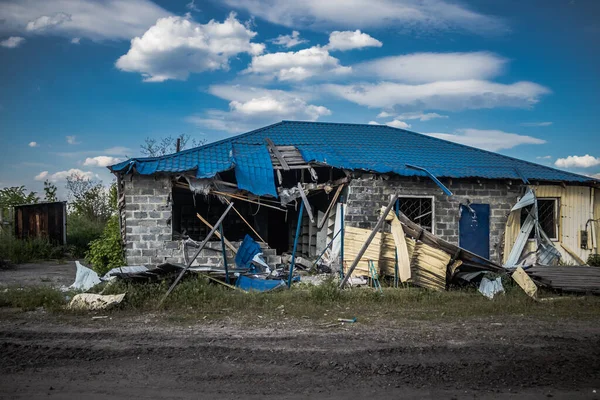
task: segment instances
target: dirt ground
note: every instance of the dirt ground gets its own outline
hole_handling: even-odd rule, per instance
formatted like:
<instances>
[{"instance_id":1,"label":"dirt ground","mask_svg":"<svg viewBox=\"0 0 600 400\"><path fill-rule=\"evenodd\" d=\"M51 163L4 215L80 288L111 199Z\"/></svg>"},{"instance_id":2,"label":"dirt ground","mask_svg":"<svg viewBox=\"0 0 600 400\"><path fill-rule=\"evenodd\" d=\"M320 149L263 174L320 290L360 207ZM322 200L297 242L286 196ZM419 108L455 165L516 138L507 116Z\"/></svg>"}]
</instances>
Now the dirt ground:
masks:
<instances>
[{"instance_id":1,"label":"dirt ground","mask_svg":"<svg viewBox=\"0 0 600 400\"><path fill-rule=\"evenodd\" d=\"M257 318L244 323L226 318L218 321L199 315L195 318L178 319L166 314L135 314L123 311L80 315L48 313L42 310L27 312L0 307L0 398L21 399L53 398L64 399L139 399L143 398L186 399L198 398L253 399L361 399L371 396L378 398L451 399L475 398L514 399L560 398L569 399L600 398L600 325L597 321L563 320L522 317L491 317L450 321L400 319L329 326L307 319L280 318L267 321Z\"/></svg>"},{"instance_id":2,"label":"dirt ground","mask_svg":"<svg viewBox=\"0 0 600 400\"><path fill-rule=\"evenodd\" d=\"M69 286L74 282L76 271L75 261L47 261L49 262L18 264L18 266L8 269L0 269L0 287L13 286L36 286L45 285L59 288L63 286Z\"/></svg>"}]
</instances>

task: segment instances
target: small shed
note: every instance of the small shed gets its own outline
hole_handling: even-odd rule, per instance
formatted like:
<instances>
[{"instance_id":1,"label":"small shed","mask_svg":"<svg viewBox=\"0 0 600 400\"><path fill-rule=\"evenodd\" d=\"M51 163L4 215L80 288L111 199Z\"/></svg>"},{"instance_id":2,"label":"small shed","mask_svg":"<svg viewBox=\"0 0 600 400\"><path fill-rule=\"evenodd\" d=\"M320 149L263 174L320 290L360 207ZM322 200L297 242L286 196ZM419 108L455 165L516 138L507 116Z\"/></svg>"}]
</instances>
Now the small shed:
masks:
<instances>
[{"instance_id":1,"label":"small shed","mask_svg":"<svg viewBox=\"0 0 600 400\"><path fill-rule=\"evenodd\" d=\"M45 238L54 243L59 244L66 244L66 202L51 202L35 204L21 205L14 207L14 220L15 236L20 239L35 238Z\"/></svg>"}]
</instances>

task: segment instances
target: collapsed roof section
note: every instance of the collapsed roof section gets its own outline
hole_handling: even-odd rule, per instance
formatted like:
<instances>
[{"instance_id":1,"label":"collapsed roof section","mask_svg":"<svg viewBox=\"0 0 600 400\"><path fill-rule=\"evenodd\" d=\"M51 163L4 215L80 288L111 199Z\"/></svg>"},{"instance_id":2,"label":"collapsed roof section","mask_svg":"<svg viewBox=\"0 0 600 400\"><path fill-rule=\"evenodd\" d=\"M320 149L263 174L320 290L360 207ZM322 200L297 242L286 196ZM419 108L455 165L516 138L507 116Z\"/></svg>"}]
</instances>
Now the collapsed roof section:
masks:
<instances>
[{"instance_id":1,"label":"collapsed roof section","mask_svg":"<svg viewBox=\"0 0 600 400\"><path fill-rule=\"evenodd\" d=\"M491 152L388 126L313 122L284 121L230 138L199 147L160 157L134 158L109 167L112 172L142 174L195 172L196 178L212 178L222 171L234 170L238 188L260 196L267 195L278 197L274 171L309 168L312 166L326 166L349 170L362 170L380 173L393 173L403 176L433 176L451 178L515 179L528 183L532 181L545 181L571 183L598 183L599 181L589 177L563 171Z\"/></svg>"}]
</instances>

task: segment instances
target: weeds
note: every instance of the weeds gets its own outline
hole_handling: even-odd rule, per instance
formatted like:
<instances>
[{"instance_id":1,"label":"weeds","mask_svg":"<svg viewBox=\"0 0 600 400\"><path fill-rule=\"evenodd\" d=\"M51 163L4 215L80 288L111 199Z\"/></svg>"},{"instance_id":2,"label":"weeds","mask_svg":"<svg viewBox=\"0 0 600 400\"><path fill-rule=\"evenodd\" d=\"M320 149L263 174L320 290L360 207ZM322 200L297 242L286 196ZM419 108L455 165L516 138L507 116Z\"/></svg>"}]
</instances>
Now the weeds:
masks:
<instances>
[{"instance_id":1,"label":"weeds","mask_svg":"<svg viewBox=\"0 0 600 400\"><path fill-rule=\"evenodd\" d=\"M12 288L3 289L0 293L0 307L11 307L20 308L26 311L30 311L40 307L52 311L56 311L66 304L66 299L65 294L54 288L42 287Z\"/></svg>"},{"instance_id":2,"label":"weeds","mask_svg":"<svg viewBox=\"0 0 600 400\"><path fill-rule=\"evenodd\" d=\"M600 296L564 296L561 300L536 302L516 288L490 301L473 289L436 292L415 288L384 288L383 295L368 288L338 290L335 280L328 281L319 286L299 285L291 289L267 293L245 293L216 284L201 276L184 279L175 289L162 305L162 311L175 320L210 316L211 319L230 317L249 323L259 321L258 317L274 320L287 317L299 319L306 318L314 320L357 317L364 322L387 320L392 321L406 319L420 320L463 319L495 316L591 319L600 318ZM105 294L127 293L125 300L120 306L120 310L139 313L155 311L168 288L169 282L141 284L127 283L122 281L95 288ZM33 288L29 289L7 289L0 293L0 306L29 309L40 307L56 310L67 303L63 293L49 288Z\"/></svg>"},{"instance_id":3,"label":"weeds","mask_svg":"<svg viewBox=\"0 0 600 400\"><path fill-rule=\"evenodd\" d=\"M45 239L40 239L36 238L20 240L10 235L2 235L0 238L0 259L9 260L13 263L18 264L39 260L56 259L64 258L69 248L63 246L58 246L54 245Z\"/></svg>"}]
</instances>

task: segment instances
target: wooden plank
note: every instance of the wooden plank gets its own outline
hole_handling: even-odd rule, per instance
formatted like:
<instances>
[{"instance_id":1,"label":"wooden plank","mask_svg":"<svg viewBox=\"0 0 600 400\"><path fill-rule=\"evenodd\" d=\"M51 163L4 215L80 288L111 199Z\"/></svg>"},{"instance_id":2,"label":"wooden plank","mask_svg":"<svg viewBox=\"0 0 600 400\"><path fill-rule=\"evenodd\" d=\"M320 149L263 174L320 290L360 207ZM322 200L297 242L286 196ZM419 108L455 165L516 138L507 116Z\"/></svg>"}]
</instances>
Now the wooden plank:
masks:
<instances>
[{"instance_id":1,"label":"wooden plank","mask_svg":"<svg viewBox=\"0 0 600 400\"><path fill-rule=\"evenodd\" d=\"M288 165L288 170L298 170L305 169L309 169L312 167L309 165ZM274 166L274 169L286 169L281 166Z\"/></svg>"},{"instance_id":2,"label":"wooden plank","mask_svg":"<svg viewBox=\"0 0 600 400\"><path fill-rule=\"evenodd\" d=\"M213 229L213 226L205 219L198 213L197 212L197 216L209 229ZM235 253L233 254L237 254L237 250L225 237L224 239L225 245L229 248ZM221 239L221 235L219 231L217 229L214 234L220 239Z\"/></svg>"},{"instance_id":3,"label":"wooden plank","mask_svg":"<svg viewBox=\"0 0 600 400\"><path fill-rule=\"evenodd\" d=\"M339 196L344 186L345 185L341 185L337 188L336 192L324 214L323 218L318 224L318 229L322 229L323 226L328 217L329 214L332 208L336 203Z\"/></svg>"},{"instance_id":4,"label":"wooden plank","mask_svg":"<svg viewBox=\"0 0 600 400\"><path fill-rule=\"evenodd\" d=\"M304 204L311 223L314 223L314 217L309 203L305 193L300 182L298 182L298 188Z\"/></svg>"},{"instance_id":5,"label":"wooden plank","mask_svg":"<svg viewBox=\"0 0 600 400\"><path fill-rule=\"evenodd\" d=\"M563 243L561 243L561 247L577 262L581 265L586 265L586 262L582 259L571 249Z\"/></svg>"},{"instance_id":6,"label":"wooden plank","mask_svg":"<svg viewBox=\"0 0 600 400\"><path fill-rule=\"evenodd\" d=\"M258 233L252 226L241 214L235 207L232 207L233 209L238 215L254 233L257 237L259 239L264 243L268 245L267 243ZM226 199L225 200L229 205L230 201L231 200Z\"/></svg>"},{"instance_id":7,"label":"wooden plank","mask_svg":"<svg viewBox=\"0 0 600 400\"><path fill-rule=\"evenodd\" d=\"M280 163L284 170L288 170L290 169L286 161L279 151L275 145L269 138L265 138L265 142L266 141L268 146Z\"/></svg>"}]
</instances>

